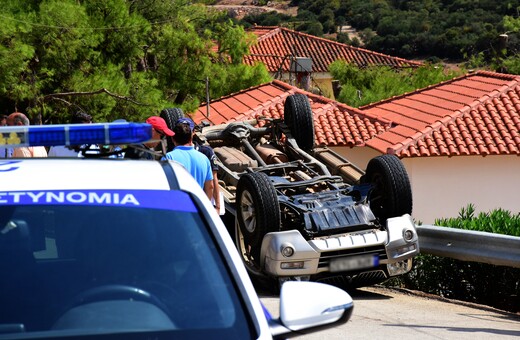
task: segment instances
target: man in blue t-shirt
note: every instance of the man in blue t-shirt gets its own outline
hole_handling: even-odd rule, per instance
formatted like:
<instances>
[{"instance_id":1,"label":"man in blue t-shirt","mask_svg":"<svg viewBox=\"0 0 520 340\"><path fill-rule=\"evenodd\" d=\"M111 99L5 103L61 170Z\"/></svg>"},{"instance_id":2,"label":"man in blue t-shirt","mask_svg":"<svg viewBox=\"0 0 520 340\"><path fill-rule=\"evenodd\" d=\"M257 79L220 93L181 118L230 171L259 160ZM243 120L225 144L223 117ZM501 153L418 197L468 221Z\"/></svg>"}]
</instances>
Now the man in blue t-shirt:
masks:
<instances>
[{"instance_id":1,"label":"man in blue t-shirt","mask_svg":"<svg viewBox=\"0 0 520 340\"><path fill-rule=\"evenodd\" d=\"M178 122L173 129L174 134L173 139L175 146L173 150L167 153L163 159L175 160L182 164L195 179L204 190L210 200L213 192L213 176L209 159L203 154L195 149L192 140L192 131L189 124Z\"/></svg>"},{"instance_id":2,"label":"man in blue t-shirt","mask_svg":"<svg viewBox=\"0 0 520 340\"><path fill-rule=\"evenodd\" d=\"M218 178L218 173L219 167L217 163L217 158L212 148L208 145L200 145L193 137L192 141L194 148L198 151L202 153L209 159L212 171L213 177L213 187L212 202L217 212L221 215L225 214L224 208L221 204L221 198L219 185ZM195 128L195 124L190 118L186 117L182 117L177 120L177 123L183 123L189 125L193 136L193 132Z\"/></svg>"}]
</instances>

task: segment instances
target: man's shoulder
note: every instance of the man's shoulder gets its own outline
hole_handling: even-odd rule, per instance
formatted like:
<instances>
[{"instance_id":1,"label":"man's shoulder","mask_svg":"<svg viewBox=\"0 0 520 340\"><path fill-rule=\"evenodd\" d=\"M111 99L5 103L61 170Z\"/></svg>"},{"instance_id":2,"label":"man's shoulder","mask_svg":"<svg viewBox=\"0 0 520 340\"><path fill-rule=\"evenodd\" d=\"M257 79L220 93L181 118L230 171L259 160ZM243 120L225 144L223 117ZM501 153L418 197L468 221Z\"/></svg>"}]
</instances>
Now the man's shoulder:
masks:
<instances>
[{"instance_id":1,"label":"man's shoulder","mask_svg":"<svg viewBox=\"0 0 520 340\"><path fill-rule=\"evenodd\" d=\"M198 163L204 164L204 166L206 166L211 169L211 164L209 158L199 150L196 150L194 146L193 149L192 147L193 152L190 152L191 157L195 159Z\"/></svg>"},{"instance_id":2,"label":"man's shoulder","mask_svg":"<svg viewBox=\"0 0 520 340\"><path fill-rule=\"evenodd\" d=\"M180 146L176 146L171 152L166 153L166 158L177 160L176 158L179 158L186 159L192 156L189 155L196 155L194 154L199 152L195 151L193 147Z\"/></svg>"},{"instance_id":3,"label":"man's shoulder","mask_svg":"<svg viewBox=\"0 0 520 340\"><path fill-rule=\"evenodd\" d=\"M206 155L214 155L214 151L212 147L205 145L198 144L194 144L195 149L199 151L200 152L204 153Z\"/></svg>"},{"instance_id":4,"label":"man's shoulder","mask_svg":"<svg viewBox=\"0 0 520 340\"><path fill-rule=\"evenodd\" d=\"M175 155L181 154L183 152L176 148L173 149L173 150L166 153L165 156L166 158L173 159Z\"/></svg>"},{"instance_id":5,"label":"man's shoulder","mask_svg":"<svg viewBox=\"0 0 520 340\"><path fill-rule=\"evenodd\" d=\"M217 166L216 159L217 161L216 155L212 147L206 145L194 144L196 150L204 155L209 159L210 163L210 165L213 171L218 171L219 169L218 164Z\"/></svg>"},{"instance_id":6,"label":"man's shoulder","mask_svg":"<svg viewBox=\"0 0 520 340\"><path fill-rule=\"evenodd\" d=\"M207 161L209 164L209 159L206 155L201 152L194 149L195 152L193 153L194 157L196 157L201 160L204 160L205 163Z\"/></svg>"},{"instance_id":7,"label":"man's shoulder","mask_svg":"<svg viewBox=\"0 0 520 340\"><path fill-rule=\"evenodd\" d=\"M211 158L215 157L215 154L211 148L203 146L202 146L198 149L198 153L199 152L209 159L213 159Z\"/></svg>"}]
</instances>

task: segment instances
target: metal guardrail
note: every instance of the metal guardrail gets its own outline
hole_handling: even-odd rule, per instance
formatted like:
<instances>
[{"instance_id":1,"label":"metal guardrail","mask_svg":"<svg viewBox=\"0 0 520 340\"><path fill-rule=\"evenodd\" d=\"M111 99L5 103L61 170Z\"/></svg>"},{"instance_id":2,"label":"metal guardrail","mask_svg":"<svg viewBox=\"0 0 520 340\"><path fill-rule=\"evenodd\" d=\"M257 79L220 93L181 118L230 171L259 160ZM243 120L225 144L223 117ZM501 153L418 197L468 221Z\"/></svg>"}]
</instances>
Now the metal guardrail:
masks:
<instances>
[{"instance_id":1,"label":"metal guardrail","mask_svg":"<svg viewBox=\"0 0 520 340\"><path fill-rule=\"evenodd\" d=\"M483 232L464 230L459 229L428 225L415 226L418 231L420 252L433 255L452 258L460 260L478 262L511 267L520 268L520 237Z\"/></svg>"}]
</instances>

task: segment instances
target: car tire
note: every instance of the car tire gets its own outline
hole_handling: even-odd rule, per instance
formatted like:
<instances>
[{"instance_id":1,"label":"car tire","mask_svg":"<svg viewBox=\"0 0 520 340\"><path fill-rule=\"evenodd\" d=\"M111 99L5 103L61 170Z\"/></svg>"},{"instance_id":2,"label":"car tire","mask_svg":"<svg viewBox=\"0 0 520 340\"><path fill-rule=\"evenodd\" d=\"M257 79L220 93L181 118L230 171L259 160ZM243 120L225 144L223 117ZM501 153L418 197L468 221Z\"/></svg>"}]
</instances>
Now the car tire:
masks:
<instances>
[{"instance_id":1,"label":"car tire","mask_svg":"<svg viewBox=\"0 0 520 340\"><path fill-rule=\"evenodd\" d=\"M233 233L237 249L241 257L250 278L256 290L276 295L280 293L280 285L279 278L267 275L261 268L259 264L256 264L250 255L250 249L245 241L241 230L236 219L235 221L235 227Z\"/></svg>"},{"instance_id":2,"label":"car tire","mask_svg":"<svg viewBox=\"0 0 520 340\"><path fill-rule=\"evenodd\" d=\"M237 222L245 244L244 248L249 248L249 252L252 257L256 265L260 266L260 251L263 238L269 232L280 230L281 219L277 193L268 176L260 172L255 173L248 173L241 176L237 184L236 205L236 214Z\"/></svg>"},{"instance_id":3,"label":"car tire","mask_svg":"<svg viewBox=\"0 0 520 340\"><path fill-rule=\"evenodd\" d=\"M164 119L169 129L172 131L178 119L179 119L184 117L184 113L182 109L180 108L166 108L168 109L163 109L160 113L160 117ZM173 150L174 146L172 138L167 138L167 150L165 151L169 152Z\"/></svg>"},{"instance_id":4,"label":"car tire","mask_svg":"<svg viewBox=\"0 0 520 340\"><path fill-rule=\"evenodd\" d=\"M383 223L386 219L412 213L412 193L409 178L405 168L400 159L396 155L385 154L374 158L369 161L365 174L361 178L361 183L364 184L368 183L372 185L368 197L370 207L374 214Z\"/></svg>"},{"instance_id":5,"label":"car tire","mask_svg":"<svg viewBox=\"0 0 520 340\"><path fill-rule=\"evenodd\" d=\"M313 115L308 97L302 94L294 94L287 97L284 106L284 121L291 131L292 135L296 141L299 147L305 151L309 151L314 147L315 135L313 119Z\"/></svg>"}]
</instances>

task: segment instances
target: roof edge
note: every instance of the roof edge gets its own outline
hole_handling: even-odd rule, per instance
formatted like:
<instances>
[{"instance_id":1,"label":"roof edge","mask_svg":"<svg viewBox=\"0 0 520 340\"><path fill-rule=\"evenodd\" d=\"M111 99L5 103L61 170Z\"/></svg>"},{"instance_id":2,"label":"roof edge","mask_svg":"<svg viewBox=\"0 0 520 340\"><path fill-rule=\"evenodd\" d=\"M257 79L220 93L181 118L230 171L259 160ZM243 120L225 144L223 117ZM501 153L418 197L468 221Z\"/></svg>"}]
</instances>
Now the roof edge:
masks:
<instances>
[{"instance_id":1,"label":"roof edge","mask_svg":"<svg viewBox=\"0 0 520 340\"><path fill-rule=\"evenodd\" d=\"M359 109L364 110L370 109L379 105L393 101L397 99L405 98L412 95L418 94L425 91L437 88L459 81L463 79L467 79L478 75L500 79L508 80L512 81L510 86L512 86L514 81L520 83L520 75L515 75L499 73L489 71L479 70L474 72L470 72L463 75L422 88L396 96L391 97L377 102L372 103L359 107Z\"/></svg>"},{"instance_id":2,"label":"roof edge","mask_svg":"<svg viewBox=\"0 0 520 340\"><path fill-rule=\"evenodd\" d=\"M342 43L332 40L293 30L280 26L256 26L250 29L252 30L257 29L271 29L273 30L263 35L258 37L258 41L264 40L269 38L284 31L290 34L294 34L306 37L312 39L323 41L332 44L348 48L352 50L359 51L364 53L386 57L390 57L400 61L400 62L416 66L420 66L424 65L424 63L417 61L410 60L403 58L377 52L370 50Z\"/></svg>"}]
</instances>

